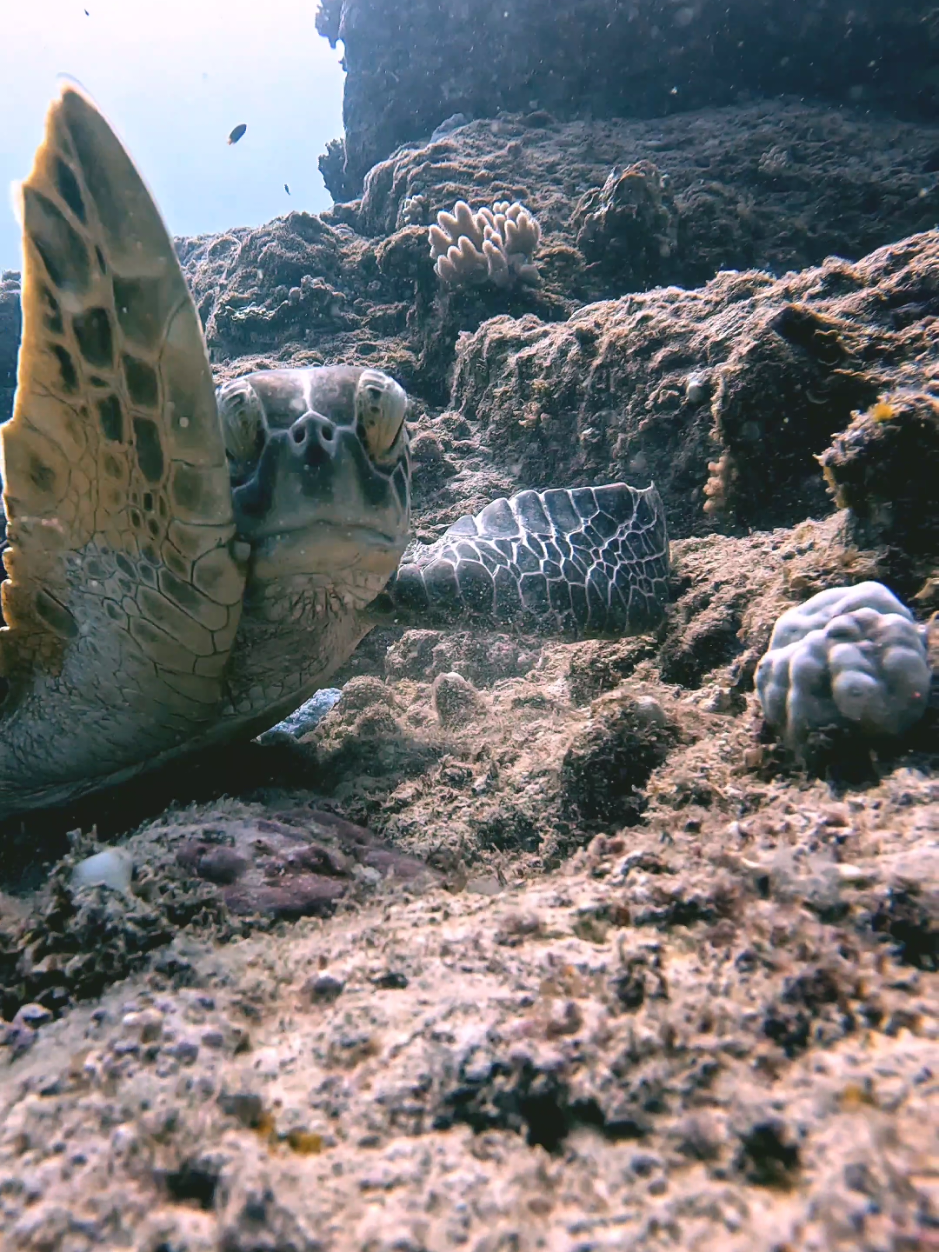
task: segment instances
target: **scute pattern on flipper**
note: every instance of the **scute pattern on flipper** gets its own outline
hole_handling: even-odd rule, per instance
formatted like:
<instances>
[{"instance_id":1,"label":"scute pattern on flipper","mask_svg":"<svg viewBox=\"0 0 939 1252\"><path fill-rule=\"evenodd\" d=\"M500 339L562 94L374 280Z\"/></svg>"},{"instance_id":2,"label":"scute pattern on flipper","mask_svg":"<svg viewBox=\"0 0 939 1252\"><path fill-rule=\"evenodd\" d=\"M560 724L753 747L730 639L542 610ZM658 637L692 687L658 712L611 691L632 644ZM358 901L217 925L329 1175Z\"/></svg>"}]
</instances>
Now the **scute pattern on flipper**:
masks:
<instances>
[{"instance_id":1,"label":"scute pattern on flipper","mask_svg":"<svg viewBox=\"0 0 939 1252\"><path fill-rule=\"evenodd\" d=\"M165 748L208 719L221 693L221 672L237 630L245 578L230 550L234 527L227 463L201 328L166 229L140 175L104 119L83 95L69 85L51 106L33 170L20 191L24 241L23 327L14 415L0 430L0 449L9 545L4 555L8 577L0 591L6 628L0 632L0 670L27 703L38 681L60 679L46 694L71 699L74 717L111 711L122 734L103 746L101 768L108 769L107 751L128 757ZM106 665L120 667L117 673L95 672ZM79 673L80 649L89 674ZM3 738L17 732L6 720Z\"/></svg>"},{"instance_id":2,"label":"scute pattern on flipper","mask_svg":"<svg viewBox=\"0 0 939 1252\"><path fill-rule=\"evenodd\" d=\"M661 620L667 598L669 559L664 509L654 486L641 490L619 483L600 487L530 491L492 502L474 517L462 517L434 544L407 552L387 591L394 605L420 614L427 620L453 621L467 616L549 633L604 634L646 630Z\"/></svg>"}]
</instances>

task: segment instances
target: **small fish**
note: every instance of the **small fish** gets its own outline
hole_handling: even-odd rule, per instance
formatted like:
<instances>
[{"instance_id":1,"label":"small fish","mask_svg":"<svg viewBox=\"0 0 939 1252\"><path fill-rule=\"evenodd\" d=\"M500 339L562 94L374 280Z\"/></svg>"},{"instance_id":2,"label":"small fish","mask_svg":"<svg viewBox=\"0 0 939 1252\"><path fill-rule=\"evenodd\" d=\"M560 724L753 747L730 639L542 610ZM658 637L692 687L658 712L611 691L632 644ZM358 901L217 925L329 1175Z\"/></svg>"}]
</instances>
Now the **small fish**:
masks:
<instances>
[{"instance_id":1,"label":"small fish","mask_svg":"<svg viewBox=\"0 0 939 1252\"><path fill-rule=\"evenodd\" d=\"M231 132L228 138L228 144L232 145L238 142L243 136L247 129L247 125L243 123L236 126Z\"/></svg>"},{"instance_id":2,"label":"small fish","mask_svg":"<svg viewBox=\"0 0 939 1252\"><path fill-rule=\"evenodd\" d=\"M291 194L289 186L286 182L283 187L288 195L290 195Z\"/></svg>"}]
</instances>

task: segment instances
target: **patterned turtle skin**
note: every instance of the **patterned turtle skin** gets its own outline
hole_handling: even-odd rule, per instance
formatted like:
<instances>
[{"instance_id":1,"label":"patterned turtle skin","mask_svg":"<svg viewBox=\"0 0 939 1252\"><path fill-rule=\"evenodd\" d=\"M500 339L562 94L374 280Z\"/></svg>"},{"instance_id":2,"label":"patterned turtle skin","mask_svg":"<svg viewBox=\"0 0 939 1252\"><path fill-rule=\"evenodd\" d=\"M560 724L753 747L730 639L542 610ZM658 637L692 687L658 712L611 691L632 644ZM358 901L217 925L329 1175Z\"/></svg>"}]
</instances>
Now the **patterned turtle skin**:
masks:
<instances>
[{"instance_id":1,"label":"patterned turtle skin","mask_svg":"<svg viewBox=\"0 0 939 1252\"><path fill-rule=\"evenodd\" d=\"M0 428L0 457L6 537L0 532L0 818L69 801L205 746L260 733L320 689L377 621L458 621L560 634L615 634L648 629L661 617L667 592L668 546L663 507L653 485L641 491L623 484L523 493L456 522L435 544L410 546L410 468L405 391L383 371L347 365L263 371L214 387L199 319L161 216L133 163L105 119L81 90L66 84L49 109L43 141L18 196L23 230L23 328L13 417Z\"/></svg>"},{"instance_id":2,"label":"patterned turtle skin","mask_svg":"<svg viewBox=\"0 0 939 1252\"><path fill-rule=\"evenodd\" d=\"M387 592L395 608L433 625L480 619L485 624L501 623L536 632L564 635L619 635L653 629L660 621L666 593L668 547L662 504L654 485L642 490L619 483L602 486L525 492L489 503L477 516L460 518L435 543L407 549Z\"/></svg>"}]
</instances>

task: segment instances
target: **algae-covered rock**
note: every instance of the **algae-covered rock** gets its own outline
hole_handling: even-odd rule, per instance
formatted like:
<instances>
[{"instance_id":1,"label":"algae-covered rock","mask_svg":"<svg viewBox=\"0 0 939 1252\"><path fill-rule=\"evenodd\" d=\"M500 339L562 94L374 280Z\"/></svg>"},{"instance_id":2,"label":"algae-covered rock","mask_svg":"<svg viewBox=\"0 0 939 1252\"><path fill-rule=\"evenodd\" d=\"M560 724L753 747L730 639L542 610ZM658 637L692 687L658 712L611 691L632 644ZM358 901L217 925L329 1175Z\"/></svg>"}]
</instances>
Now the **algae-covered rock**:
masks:
<instances>
[{"instance_id":1,"label":"algae-covered rock","mask_svg":"<svg viewBox=\"0 0 939 1252\"><path fill-rule=\"evenodd\" d=\"M347 73L343 113L345 140L331 146L319 167L337 201L358 195L368 170L402 144L427 138L457 110L470 117L491 117L505 110L526 113L533 128L586 115L604 118L663 117L692 109L733 103L743 92L768 97L784 95L892 110L910 117L939 117L934 67L938 38L923 0L908 0L886 8L874 2L795 0L784 6L769 0L707 0L666 8L651 0L624 5L613 0L560 0L548 7L538 0L518 0L511 10L492 0L469 5L462 0L390 8L381 0L323 0L316 27L334 45L342 39Z\"/></svg>"},{"instance_id":2,"label":"algae-covered rock","mask_svg":"<svg viewBox=\"0 0 939 1252\"><path fill-rule=\"evenodd\" d=\"M911 556L939 561L939 396L935 391L896 388L855 416L820 457L825 477L833 491L836 503L848 510L851 533L861 546L887 545ZM939 374L925 361L922 382L934 385Z\"/></svg>"},{"instance_id":3,"label":"algae-covered rock","mask_svg":"<svg viewBox=\"0 0 939 1252\"><path fill-rule=\"evenodd\" d=\"M533 316L492 318L459 342L450 406L472 422L481 441L528 486L563 472L567 481L590 482L612 474L642 484L653 478L664 499L673 536L794 524L806 516L822 517L834 507L818 459L852 420L852 412L893 388L914 389L931 387L939 299L921 279L939 256L939 232L929 231L882 249L852 264L833 257L817 268L777 278L758 271L721 273L700 289L661 288L579 308L566 322L549 324ZM929 492L930 420L909 416L907 427L919 430L924 459L906 487L908 525L914 525L916 492ZM889 422L877 445L886 447Z\"/></svg>"}]
</instances>

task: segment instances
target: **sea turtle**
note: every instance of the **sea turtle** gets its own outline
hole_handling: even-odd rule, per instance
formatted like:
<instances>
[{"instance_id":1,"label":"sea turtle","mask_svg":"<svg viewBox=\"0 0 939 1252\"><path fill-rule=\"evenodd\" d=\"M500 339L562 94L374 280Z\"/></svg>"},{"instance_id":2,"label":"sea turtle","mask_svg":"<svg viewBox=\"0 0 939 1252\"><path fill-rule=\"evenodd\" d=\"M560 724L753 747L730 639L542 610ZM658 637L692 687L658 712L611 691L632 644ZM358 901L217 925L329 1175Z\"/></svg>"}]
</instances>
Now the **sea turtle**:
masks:
<instances>
[{"instance_id":1,"label":"sea turtle","mask_svg":"<svg viewBox=\"0 0 939 1252\"><path fill-rule=\"evenodd\" d=\"M521 493L459 520L434 544L409 546L410 471L405 392L391 377L376 369L340 366L255 372L214 389L199 319L160 214L128 155L96 107L79 89L67 84L50 107L43 141L19 194L24 238L23 326L13 418L0 428L6 531L0 639L0 817L63 802L202 746L260 733L315 692L378 620L514 622L542 632L617 633L647 628L662 614L669 550L661 502L653 485L641 491L623 484Z\"/></svg>"}]
</instances>

